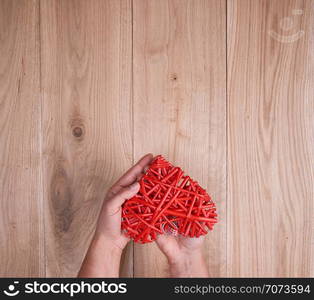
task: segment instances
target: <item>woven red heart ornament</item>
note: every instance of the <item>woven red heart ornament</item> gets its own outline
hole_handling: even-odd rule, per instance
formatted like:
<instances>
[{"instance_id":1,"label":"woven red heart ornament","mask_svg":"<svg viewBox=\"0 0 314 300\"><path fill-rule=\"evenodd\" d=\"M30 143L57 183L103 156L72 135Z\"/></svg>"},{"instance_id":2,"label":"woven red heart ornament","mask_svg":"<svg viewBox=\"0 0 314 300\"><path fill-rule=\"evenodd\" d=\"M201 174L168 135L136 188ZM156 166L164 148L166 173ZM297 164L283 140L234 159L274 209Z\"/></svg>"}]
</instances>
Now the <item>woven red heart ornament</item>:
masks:
<instances>
[{"instance_id":1,"label":"woven red heart ornament","mask_svg":"<svg viewBox=\"0 0 314 300\"><path fill-rule=\"evenodd\" d=\"M146 172L139 181L140 185L140 189L136 196L126 201L123 206L122 213L122 228L127 236L140 243L146 243L154 241L158 234L162 234L169 231L175 234L180 234L184 236L198 237L207 233L207 229L212 230L214 225L217 221L216 206L204 189L199 186L199 184L184 173L179 167L175 167L160 155L155 158Z\"/></svg>"}]
</instances>

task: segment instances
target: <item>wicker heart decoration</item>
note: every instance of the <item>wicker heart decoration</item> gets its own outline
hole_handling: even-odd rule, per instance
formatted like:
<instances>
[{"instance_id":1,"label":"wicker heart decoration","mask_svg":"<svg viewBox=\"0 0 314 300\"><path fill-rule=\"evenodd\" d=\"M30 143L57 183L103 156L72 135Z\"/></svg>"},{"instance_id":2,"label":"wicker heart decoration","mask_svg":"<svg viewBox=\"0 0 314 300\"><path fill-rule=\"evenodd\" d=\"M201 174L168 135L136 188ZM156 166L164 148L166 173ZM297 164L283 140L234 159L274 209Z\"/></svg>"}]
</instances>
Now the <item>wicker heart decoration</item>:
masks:
<instances>
[{"instance_id":1,"label":"wicker heart decoration","mask_svg":"<svg viewBox=\"0 0 314 300\"><path fill-rule=\"evenodd\" d=\"M154 241L158 234L162 234L169 231L175 234L192 237L198 237L207 233L207 229L212 230L214 225L217 221L216 206L204 189L199 186L199 184L184 173L179 167L175 167L159 155L154 159L146 172L139 181L140 185L140 190L135 196L124 203L122 211L122 229L126 235L133 239L135 242L146 243Z\"/></svg>"}]
</instances>

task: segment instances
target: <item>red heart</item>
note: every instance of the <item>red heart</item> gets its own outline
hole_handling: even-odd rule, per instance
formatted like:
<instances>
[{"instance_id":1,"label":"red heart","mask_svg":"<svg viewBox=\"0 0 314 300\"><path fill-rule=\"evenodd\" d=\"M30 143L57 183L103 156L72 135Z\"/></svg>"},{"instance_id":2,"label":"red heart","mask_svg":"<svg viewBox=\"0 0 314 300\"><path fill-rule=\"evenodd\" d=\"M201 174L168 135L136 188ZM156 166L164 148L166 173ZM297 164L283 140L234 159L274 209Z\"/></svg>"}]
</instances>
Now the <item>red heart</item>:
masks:
<instances>
[{"instance_id":1,"label":"red heart","mask_svg":"<svg viewBox=\"0 0 314 300\"><path fill-rule=\"evenodd\" d=\"M155 158L146 172L139 181L140 185L140 190L136 195L124 203L122 211L122 228L128 236L136 242L145 243L151 242L156 239L157 235L169 231L175 234L179 233L184 236L194 237L198 237L207 233L207 229L212 230L214 225L217 221L217 217L215 204L205 190L199 186L199 184L184 173L179 167L175 167L160 155Z\"/></svg>"}]
</instances>

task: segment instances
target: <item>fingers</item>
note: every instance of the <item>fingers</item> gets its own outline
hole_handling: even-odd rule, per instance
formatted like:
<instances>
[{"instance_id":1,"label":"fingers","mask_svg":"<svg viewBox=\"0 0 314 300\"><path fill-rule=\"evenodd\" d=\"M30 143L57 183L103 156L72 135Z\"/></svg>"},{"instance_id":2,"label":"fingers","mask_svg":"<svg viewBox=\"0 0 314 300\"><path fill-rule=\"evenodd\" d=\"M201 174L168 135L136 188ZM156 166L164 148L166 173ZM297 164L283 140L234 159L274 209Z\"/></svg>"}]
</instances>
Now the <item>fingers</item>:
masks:
<instances>
[{"instance_id":1,"label":"fingers","mask_svg":"<svg viewBox=\"0 0 314 300\"><path fill-rule=\"evenodd\" d=\"M144 156L132 167L119 179L117 183L120 185L125 186L129 185L135 181L137 179L138 175L141 175L144 171L145 167L146 167L149 165L153 158L153 155L150 153Z\"/></svg>"},{"instance_id":2,"label":"fingers","mask_svg":"<svg viewBox=\"0 0 314 300\"><path fill-rule=\"evenodd\" d=\"M159 236L158 234L156 241L158 246L163 253L168 257L170 257L174 255L179 253L180 251L176 237L175 237L171 235L164 234L160 234Z\"/></svg>"},{"instance_id":3,"label":"fingers","mask_svg":"<svg viewBox=\"0 0 314 300\"><path fill-rule=\"evenodd\" d=\"M136 165L138 165L143 169L151 162L153 158L153 154L149 153L148 153L139 160Z\"/></svg>"},{"instance_id":4,"label":"fingers","mask_svg":"<svg viewBox=\"0 0 314 300\"><path fill-rule=\"evenodd\" d=\"M153 158L153 155L150 153L144 156L132 167L112 186L109 192L109 197L111 197L115 195L120 189L128 186L138 179L143 173L145 169L149 165Z\"/></svg>"},{"instance_id":5,"label":"fingers","mask_svg":"<svg viewBox=\"0 0 314 300\"><path fill-rule=\"evenodd\" d=\"M121 206L126 200L131 198L136 195L139 190L140 186L141 185L137 182L136 182L131 185L127 187L121 188L121 190L116 194L107 202L107 206L110 211L115 211L121 207Z\"/></svg>"}]
</instances>

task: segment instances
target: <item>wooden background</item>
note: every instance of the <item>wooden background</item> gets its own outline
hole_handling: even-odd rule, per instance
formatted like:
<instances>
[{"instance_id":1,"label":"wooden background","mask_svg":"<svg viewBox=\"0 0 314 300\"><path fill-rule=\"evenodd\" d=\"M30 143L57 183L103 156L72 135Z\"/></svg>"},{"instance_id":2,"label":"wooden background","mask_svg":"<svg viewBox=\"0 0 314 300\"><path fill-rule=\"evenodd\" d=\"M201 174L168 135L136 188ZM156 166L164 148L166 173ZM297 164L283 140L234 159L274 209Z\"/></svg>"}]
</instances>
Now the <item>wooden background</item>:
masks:
<instances>
[{"instance_id":1,"label":"wooden background","mask_svg":"<svg viewBox=\"0 0 314 300\"><path fill-rule=\"evenodd\" d=\"M144 153L162 154L172 162L179 165L206 188L217 203L220 222L208 236L204 248L210 275L218 277L233 276L238 277L314 276L314 224L313 220L314 174L314 1L310 0L15 0L0 0L0 276L76 276L91 237L102 200L108 187ZM134 245L130 243L124 255L121 271L122 276L149 277L168 276L166 261L155 245Z\"/></svg>"}]
</instances>

